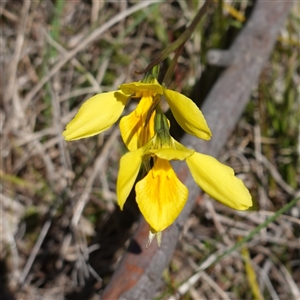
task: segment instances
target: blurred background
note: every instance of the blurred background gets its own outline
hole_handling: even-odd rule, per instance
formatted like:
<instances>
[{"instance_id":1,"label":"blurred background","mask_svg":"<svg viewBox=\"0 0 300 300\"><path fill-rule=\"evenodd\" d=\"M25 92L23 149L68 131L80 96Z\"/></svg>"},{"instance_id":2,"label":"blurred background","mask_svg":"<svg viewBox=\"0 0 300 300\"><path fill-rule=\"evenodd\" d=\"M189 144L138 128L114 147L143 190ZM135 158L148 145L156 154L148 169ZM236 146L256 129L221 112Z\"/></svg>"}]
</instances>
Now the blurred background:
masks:
<instances>
[{"instance_id":1,"label":"blurred background","mask_svg":"<svg viewBox=\"0 0 300 300\"><path fill-rule=\"evenodd\" d=\"M146 67L156 53L180 36L204 1L180 1L154 2L81 0L63 1L1 1L1 55L1 103L0 112L1 134L1 154L0 291L5 299L99 299L99 294L109 281L121 258L135 229L139 214L134 203L128 204L124 212L120 212L116 204L115 186L119 160L126 150L120 138L117 125L97 136L73 142L65 142L61 134L82 103L94 94L114 90L122 83L141 80L142 76L134 73ZM219 159L232 167L251 192L254 202L251 212L238 212L207 199L198 202L186 224L170 265L163 273L157 299L166 299L175 292L180 284L191 276L200 264L214 252L235 243L299 194L300 178L300 106L299 89L300 85L299 38L300 27L299 2L295 1L288 18L281 29L273 52L260 77L259 84L254 87L249 103ZM291 299L292 291L300 286L300 202L286 214L281 216L258 234L238 253L227 256L207 270L182 299ZM170 88L189 96L196 82L201 78L201 99L205 96L223 69L207 65L207 50L214 48L227 49L247 21L255 1L220 1L208 10L180 56ZM170 63L168 58L161 66L162 74ZM131 102L124 115L136 104Z\"/></svg>"}]
</instances>

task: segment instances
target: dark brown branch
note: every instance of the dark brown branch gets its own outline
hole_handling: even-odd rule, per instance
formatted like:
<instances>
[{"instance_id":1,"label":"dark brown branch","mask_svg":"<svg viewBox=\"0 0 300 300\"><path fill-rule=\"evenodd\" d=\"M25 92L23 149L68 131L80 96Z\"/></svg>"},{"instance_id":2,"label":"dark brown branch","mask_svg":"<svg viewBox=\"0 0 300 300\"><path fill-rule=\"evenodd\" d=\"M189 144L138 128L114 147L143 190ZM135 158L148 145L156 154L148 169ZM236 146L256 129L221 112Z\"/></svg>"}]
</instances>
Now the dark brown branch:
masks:
<instances>
[{"instance_id":1,"label":"dark brown branch","mask_svg":"<svg viewBox=\"0 0 300 300\"><path fill-rule=\"evenodd\" d=\"M234 57L229 66L224 72L215 85L208 96L202 108L203 112L214 135L210 142L201 141L189 135L184 136L181 142L186 145L195 149L200 152L209 154L213 156L217 156L231 134L249 99L252 89L257 83L260 74L274 46L278 32L284 21L293 2L289 1L267 1L259 0L256 4L252 15L228 52L230 57ZM147 241L149 228L145 221L141 220L132 242L119 267L113 276L110 283L105 290L102 296L102 300L111 299L151 299L154 294L162 272L169 263L176 245L180 231L189 215L200 192L198 187L194 183L185 164L181 163L175 166L176 172L189 190L189 200L183 211L174 224L163 232L162 246L158 249L154 242L146 251L145 246Z\"/></svg>"}]
</instances>

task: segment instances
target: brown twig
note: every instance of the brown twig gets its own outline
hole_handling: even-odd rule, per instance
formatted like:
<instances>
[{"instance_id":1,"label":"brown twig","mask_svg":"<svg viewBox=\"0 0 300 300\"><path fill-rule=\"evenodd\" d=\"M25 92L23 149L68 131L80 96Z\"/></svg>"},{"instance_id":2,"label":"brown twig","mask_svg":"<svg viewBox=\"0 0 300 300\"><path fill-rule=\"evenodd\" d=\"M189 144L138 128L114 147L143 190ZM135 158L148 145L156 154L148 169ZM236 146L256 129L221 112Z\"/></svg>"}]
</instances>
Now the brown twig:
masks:
<instances>
[{"instance_id":1,"label":"brown twig","mask_svg":"<svg viewBox=\"0 0 300 300\"><path fill-rule=\"evenodd\" d=\"M202 110L214 135L210 142L202 141L190 136L184 136L181 142L198 151L217 156L232 132L249 99L253 86L257 83L259 75L273 48L279 30L293 3L285 1L272 3L259 0L256 5L250 18L230 49L231 57L235 57L226 70L219 79L205 101ZM179 234L194 205L196 199L199 195L199 188L195 185L187 168L184 164L177 164L174 169L189 190L189 199L181 214L173 225L164 231L161 249L154 244L145 251L145 245L148 238L148 226L142 218L140 221L139 226L124 257L103 294L101 299L151 299L154 294L163 270L168 264L171 258L177 242Z\"/></svg>"},{"instance_id":2,"label":"brown twig","mask_svg":"<svg viewBox=\"0 0 300 300\"><path fill-rule=\"evenodd\" d=\"M18 31L15 48L14 54L11 62L10 63L10 70L7 88L6 87L5 100L6 102L10 100L13 96L15 88L17 71L18 65L20 59L22 48L24 41L28 15L30 9L31 3L31 1L25 1L22 8L21 16L21 20Z\"/></svg>"}]
</instances>

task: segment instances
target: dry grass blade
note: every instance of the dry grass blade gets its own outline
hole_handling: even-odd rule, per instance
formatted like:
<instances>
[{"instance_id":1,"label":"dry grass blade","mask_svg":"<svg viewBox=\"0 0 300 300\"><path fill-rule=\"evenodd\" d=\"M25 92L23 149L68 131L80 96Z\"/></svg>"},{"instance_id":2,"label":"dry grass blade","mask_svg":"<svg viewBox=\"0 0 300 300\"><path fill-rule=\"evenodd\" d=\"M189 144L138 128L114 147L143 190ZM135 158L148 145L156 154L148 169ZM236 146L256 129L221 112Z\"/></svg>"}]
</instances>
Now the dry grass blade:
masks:
<instances>
[{"instance_id":1,"label":"dry grass blade","mask_svg":"<svg viewBox=\"0 0 300 300\"><path fill-rule=\"evenodd\" d=\"M84 190L81 195L76 204L72 215L71 224L75 229L78 224L84 208L90 196L92 190L93 184L96 178L104 164L107 160L111 152L111 148L116 142L117 137L119 136L119 132L118 128L115 128L112 133L105 145L102 151L99 155L95 161L93 171L88 179ZM71 235L68 235L65 240L62 247L61 252L63 257L67 251L71 241Z\"/></svg>"},{"instance_id":2,"label":"dry grass blade","mask_svg":"<svg viewBox=\"0 0 300 300\"><path fill-rule=\"evenodd\" d=\"M88 198L92 188L93 183L96 178L96 177L103 165L107 160L111 152L111 149L113 145L114 145L119 134L118 128L115 128L112 133L99 156L96 160L94 165L94 169L92 173L87 182L86 187L75 208L72 220L72 225L76 226L82 213L83 209L84 206Z\"/></svg>"},{"instance_id":3,"label":"dry grass blade","mask_svg":"<svg viewBox=\"0 0 300 300\"><path fill-rule=\"evenodd\" d=\"M21 14L21 18L22 22L19 25L18 33L16 41L15 49L13 58L11 62L10 71L7 89L6 90L5 97L6 101L10 100L13 96L16 88L17 73L17 69L19 62L21 54L23 43L24 43L26 26L28 18L28 15L31 3L30 1L24 1L23 6ZM18 107L21 107L21 104L18 104Z\"/></svg>"},{"instance_id":4,"label":"dry grass blade","mask_svg":"<svg viewBox=\"0 0 300 300\"><path fill-rule=\"evenodd\" d=\"M39 91L43 86L53 76L72 58L80 51L92 42L96 40L107 30L111 27L125 18L138 11L154 3L149 1L145 1L137 4L134 6L120 13L114 17L106 23L101 27L94 30L89 36L79 43L77 47L67 53L49 72L45 77L41 79L39 83L27 94L24 100L25 106L26 108L33 98ZM161 1L156 1L159 2Z\"/></svg>"}]
</instances>

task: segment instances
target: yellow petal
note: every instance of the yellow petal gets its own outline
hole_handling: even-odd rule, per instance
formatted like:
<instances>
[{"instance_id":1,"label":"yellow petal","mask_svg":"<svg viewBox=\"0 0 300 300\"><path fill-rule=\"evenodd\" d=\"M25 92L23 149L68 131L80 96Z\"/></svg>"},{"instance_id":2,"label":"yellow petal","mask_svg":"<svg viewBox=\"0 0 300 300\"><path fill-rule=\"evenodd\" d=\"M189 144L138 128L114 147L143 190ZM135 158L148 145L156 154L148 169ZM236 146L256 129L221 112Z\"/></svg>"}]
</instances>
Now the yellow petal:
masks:
<instances>
[{"instance_id":1,"label":"yellow petal","mask_svg":"<svg viewBox=\"0 0 300 300\"><path fill-rule=\"evenodd\" d=\"M128 95L126 95L120 91L115 91L111 92L98 94L87 100L80 108L74 119L67 124L66 129L63 133L65 140L75 140L92 136L100 133L111 127L118 119L122 113L125 105L128 99Z\"/></svg>"},{"instance_id":2,"label":"yellow petal","mask_svg":"<svg viewBox=\"0 0 300 300\"><path fill-rule=\"evenodd\" d=\"M230 207L239 210L245 210L252 206L252 201L250 193L241 180L234 176L234 170L231 168L221 163L213 157L195 152L194 154L186 159L187 164L196 183L209 195L213 198Z\"/></svg>"},{"instance_id":3,"label":"yellow petal","mask_svg":"<svg viewBox=\"0 0 300 300\"><path fill-rule=\"evenodd\" d=\"M159 140L157 140L157 134L152 140L152 146L147 152L147 154L156 156L162 159L171 160L184 160L195 152L195 150L189 149L184 146L171 137L171 138L170 142L168 146L161 145Z\"/></svg>"},{"instance_id":4,"label":"yellow petal","mask_svg":"<svg viewBox=\"0 0 300 300\"><path fill-rule=\"evenodd\" d=\"M195 151L194 150L190 150L186 148L186 151L179 150L174 148L161 148L157 149L151 149L147 151L152 154L162 159L171 160L184 160L188 157L192 155Z\"/></svg>"},{"instance_id":5,"label":"yellow petal","mask_svg":"<svg viewBox=\"0 0 300 300\"><path fill-rule=\"evenodd\" d=\"M148 121L147 116L150 108L152 104L152 97L143 97L140 101L135 110L128 115L122 118L120 122L120 130L122 138L125 144L130 151L133 151L143 146L153 137L154 133L154 117L155 113L154 112Z\"/></svg>"},{"instance_id":6,"label":"yellow petal","mask_svg":"<svg viewBox=\"0 0 300 300\"><path fill-rule=\"evenodd\" d=\"M188 133L205 140L209 140L211 138L212 134L202 113L195 103L187 97L177 92L168 89L164 89L164 95L176 120L181 127Z\"/></svg>"},{"instance_id":7,"label":"yellow petal","mask_svg":"<svg viewBox=\"0 0 300 300\"><path fill-rule=\"evenodd\" d=\"M143 155L148 146L145 146L135 151L126 153L120 160L120 166L117 181L117 197L120 208L122 210L127 198L131 191L139 171L142 161Z\"/></svg>"},{"instance_id":8,"label":"yellow petal","mask_svg":"<svg viewBox=\"0 0 300 300\"><path fill-rule=\"evenodd\" d=\"M120 85L119 89L123 91L126 94L140 94L144 92L150 92L150 94L154 95L158 94L162 95L163 93L163 89L156 79L154 79L152 83L148 83L138 82L127 83Z\"/></svg>"},{"instance_id":9,"label":"yellow petal","mask_svg":"<svg viewBox=\"0 0 300 300\"><path fill-rule=\"evenodd\" d=\"M136 200L141 212L154 231L158 232L163 230L174 222L182 210L186 202L188 195L188 189L180 182L168 161L157 158L152 169L150 171L145 178L144 178L136 184Z\"/></svg>"}]
</instances>

